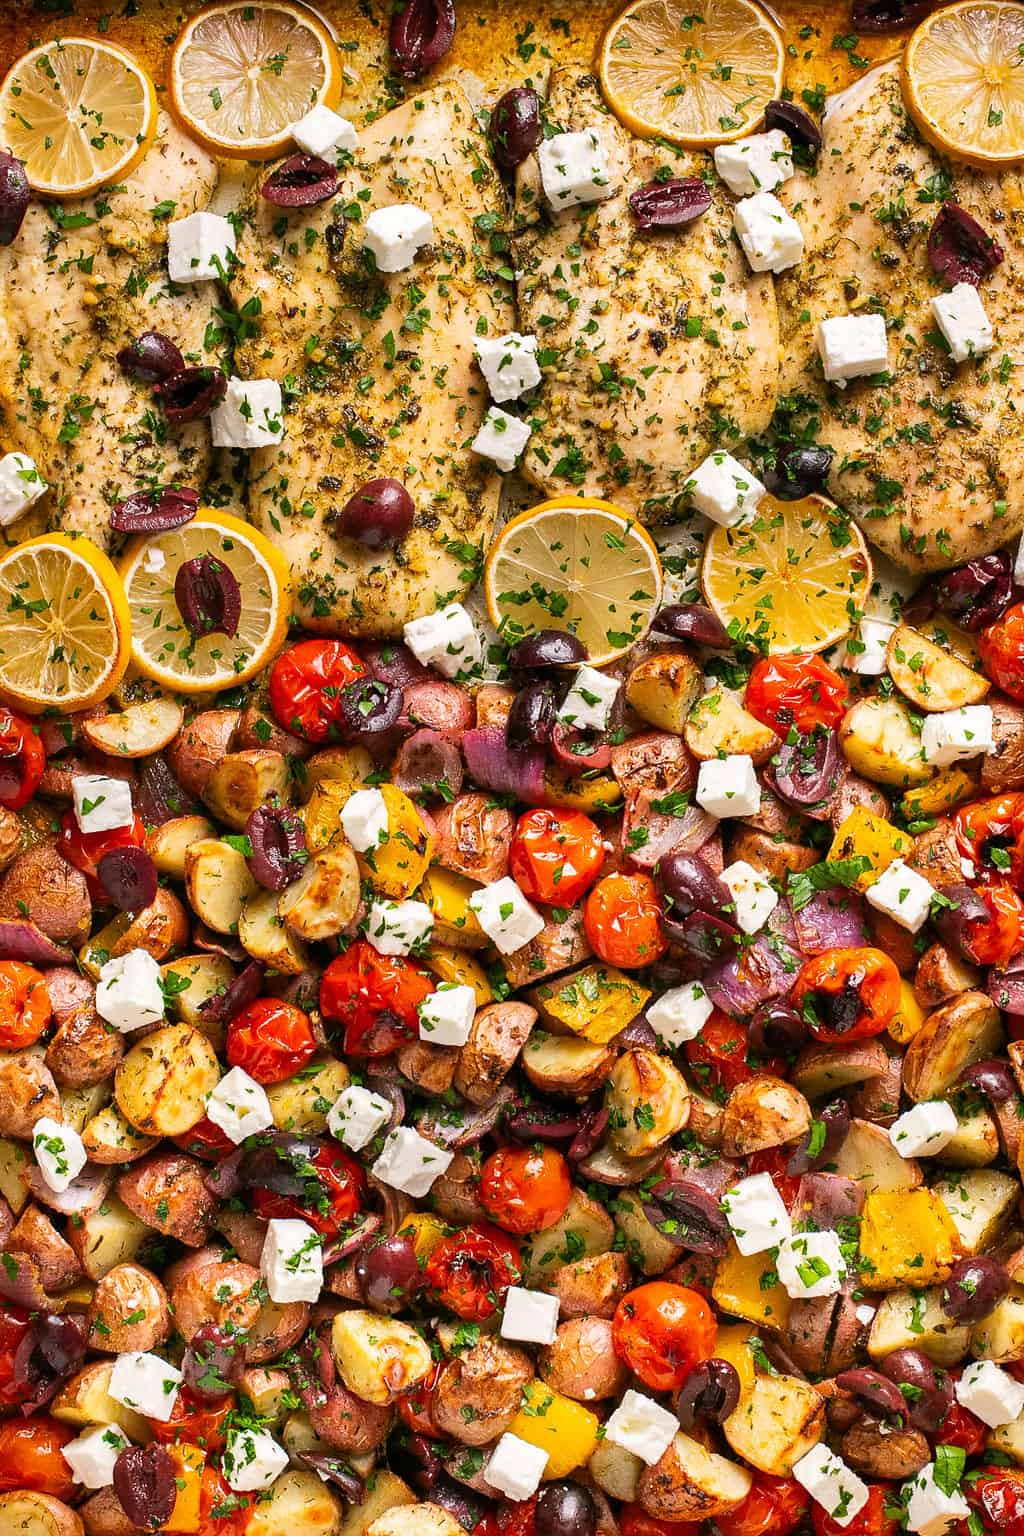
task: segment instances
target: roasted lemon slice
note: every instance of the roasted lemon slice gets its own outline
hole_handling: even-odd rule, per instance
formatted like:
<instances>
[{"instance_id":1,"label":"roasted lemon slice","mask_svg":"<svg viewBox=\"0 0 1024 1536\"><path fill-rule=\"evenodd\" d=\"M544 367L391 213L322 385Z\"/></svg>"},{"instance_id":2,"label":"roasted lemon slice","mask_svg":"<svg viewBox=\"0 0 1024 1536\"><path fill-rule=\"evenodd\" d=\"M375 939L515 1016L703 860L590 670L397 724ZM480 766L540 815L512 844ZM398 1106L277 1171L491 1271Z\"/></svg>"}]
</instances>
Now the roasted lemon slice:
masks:
<instances>
[{"instance_id":1,"label":"roasted lemon slice","mask_svg":"<svg viewBox=\"0 0 1024 1536\"><path fill-rule=\"evenodd\" d=\"M903 82L907 105L921 133L944 152L982 167L1020 162L1024 157L1024 6L997 0L967 0L935 12L924 20L909 39L904 56Z\"/></svg>"}]
</instances>

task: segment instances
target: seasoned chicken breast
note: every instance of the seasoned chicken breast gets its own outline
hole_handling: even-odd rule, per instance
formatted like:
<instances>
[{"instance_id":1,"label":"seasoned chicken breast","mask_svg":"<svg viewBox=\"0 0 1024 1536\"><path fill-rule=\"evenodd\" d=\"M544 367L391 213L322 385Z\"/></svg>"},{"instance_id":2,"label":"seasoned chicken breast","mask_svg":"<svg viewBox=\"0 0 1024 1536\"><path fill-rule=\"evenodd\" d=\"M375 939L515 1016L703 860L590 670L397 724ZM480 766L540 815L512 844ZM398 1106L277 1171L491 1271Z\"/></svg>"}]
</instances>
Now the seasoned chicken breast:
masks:
<instances>
[{"instance_id":1,"label":"seasoned chicken breast","mask_svg":"<svg viewBox=\"0 0 1024 1536\"><path fill-rule=\"evenodd\" d=\"M819 439L835 449L830 488L833 496L857 518L870 540L902 566L921 572L955 565L1007 542L1024 527L1024 417L1017 406L1020 360L1024 354L1024 209L1019 171L977 171L947 161L921 141L903 105L897 61L873 72L830 103L817 174L798 174L779 192L805 231L805 261L777 281L780 316L783 396L804 396L801 414L820 417ZM980 293L993 327L996 345L988 355L956 366L943 345L928 301L948 287L933 271L926 253L929 228L946 198L962 205L1003 248L1006 260L981 284ZM845 390L824 383L815 337L819 320L868 309L884 312L889 330L889 379L853 379Z\"/></svg>"}]
</instances>

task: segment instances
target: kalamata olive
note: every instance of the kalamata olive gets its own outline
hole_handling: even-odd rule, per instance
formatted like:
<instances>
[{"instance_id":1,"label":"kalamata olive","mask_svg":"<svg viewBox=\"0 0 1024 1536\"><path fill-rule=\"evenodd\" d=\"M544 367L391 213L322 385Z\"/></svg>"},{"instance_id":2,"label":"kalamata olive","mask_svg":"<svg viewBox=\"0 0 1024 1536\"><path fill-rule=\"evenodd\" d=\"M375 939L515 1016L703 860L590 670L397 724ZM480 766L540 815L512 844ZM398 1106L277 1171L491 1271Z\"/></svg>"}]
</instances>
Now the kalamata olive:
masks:
<instances>
[{"instance_id":1,"label":"kalamata olive","mask_svg":"<svg viewBox=\"0 0 1024 1536\"><path fill-rule=\"evenodd\" d=\"M608 767L611 760L611 748L604 736L578 730L556 720L550 730L550 745L554 758L572 773L578 775L587 772L598 772Z\"/></svg>"},{"instance_id":2,"label":"kalamata olive","mask_svg":"<svg viewBox=\"0 0 1024 1536\"><path fill-rule=\"evenodd\" d=\"M160 399L168 422L175 425L185 424L207 417L227 393L227 379L222 370L214 367L202 366L186 368L154 385L153 393Z\"/></svg>"},{"instance_id":3,"label":"kalamata olive","mask_svg":"<svg viewBox=\"0 0 1024 1536\"><path fill-rule=\"evenodd\" d=\"M366 1487L363 1481L351 1468L341 1453L302 1452L293 1453L301 1464L317 1474L322 1481L336 1487L350 1504L356 1505L364 1502Z\"/></svg>"},{"instance_id":4,"label":"kalamata olive","mask_svg":"<svg viewBox=\"0 0 1024 1536\"><path fill-rule=\"evenodd\" d=\"M157 869L150 855L141 847L128 846L111 849L99 859L96 870L98 880L111 903L118 911L128 913L137 912L150 905L156 898L158 886Z\"/></svg>"},{"instance_id":5,"label":"kalamata olive","mask_svg":"<svg viewBox=\"0 0 1024 1536\"><path fill-rule=\"evenodd\" d=\"M765 106L764 125L767 130L781 130L789 137L793 144L815 153L822 148L823 140L820 126L808 112L794 102L781 99L774 99Z\"/></svg>"},{"instance_id":6,"label":"kalamata olive","mask_svg":"<svg viewBox=\"0 0 1024 1536\"><path fill-rule=\"evenodd\" d=\"M247 820L246 831L252 851L246 860L253 878L266 890L282 891L303 873L308 857L304 825L297 812L289 807L265 804L253 811Z\"/></svg>"},{"instance_id":7,"label":"kalamata olive","mask_svg":"<svg viewBox=\"0 0 1024 1536\"><path fill-rule=\"evenodd\" d=\"M183 1378L190 1391L205 1400L217 1400L240 1384L245 1363L245 1335L239 1332L231 1333L213 1322L201 1326L193 1336L186 1349L182 1363Z\"/></svg>"},{"instance_id":8,"label":"kalamata olive","mask_svg":"<svg viewBox=\"0 0 1024 1536\"><path fill-rule=\"evenodd\" d=\"M774 465L766 470L765 481L772 493L784 500L797 500L822 491L828 478L833 458L833 450L822 444L784 444L777 449Z\"/></svg>"},{"instance_id":9,"label":"kalamata olive","mask_svg":"<svg viewBox=\"0 0 1024 1536\"><path fill-rule=\"evenodd\" d=\"M490 1503L469 1487L456 1482L443 1471L430 1490L430 1501L448 1512L467 1533L486 1529Z\"/></svg>"},{"instance_id":10,"label":"kalamata olive","mask_svg":"<svg viewBox=\"0 0 1024 1536\"><path fill-rule=\"evenodd\" d=\"M399 480L389 477L378 477L365 483L356 490L339 513L336 524L339 533L371 549L381 549L399 544L406 538L412 526L415 514L415 506L409 493Z\"/></svg>"},{"instance_id":11,"label":"kalamata olive","mask_svg":"<svg viewBox=\"0 0 1024 1536\"><path fill-rule=\"evenodd\" d=\"M515 1140L527 1142L534 1140L554 1143L571 1140L577 1133L580 1127L580 1118L568 1109L562 1109L539 1100L516 1109L504 1121L504 1131Z\"/></svg>"},{"instance_id":12,"label":"kalamata olive","mask_svg":"<svg viewBox=\"0 0 1024 1536\"><path fill-rule=\"evenodd\" d=\"M894 1381L871 1368L857 1368L840 1373L836 1379L837 1386L853 1395L885 1417L905 1417L908 1410L907 1401Z\"/></svg>"},{"instance_id":13,"label":"kalamata olive","mask_svg":"<svg viewBox=\"0 0 1024 1536\"><path fill-rule=\"evenodd\" d=\"M674 1408L683 1429L689 1429L700 1416L720 1425L730 1415L738 1404L740 1393L740 1379L734 1367L723 1359L713 1358L703 1362L692 1371L676 1394Z\"/></svg>"},{"instance_id":14,"label":"kalamata olive","mask_svg":"<svg viewBox=\"0 0 1024 1536\"><path fill-rule=\"evenodd\" d=\"M152 1444L146 1447L131 1445L121 1452L114 1465L113 1478L114 1490L129 1521L139 1529L154 1531L166 1524L173 1510L177 1495L176 1470L174 1461L163 1446Z\"/></svg>"},{"instance_id":15,"label":"kalamata olive","mask_svg":"<svg viewBox=\"0 0 1024 1536\"><path fill-rule=\"evenodd\" d=\"M511 173L530 155L540 142L542 131L540 101L537 92L528 87L515 87L503 94L491 112L489 127L489 137L493 158L501 169Z\"/></svg>"},{"instance_id":16,"label":"kalamata olive","mask_svg":"<svg viewBox=\"0 0 1024 1536\"><path fill-rule=\"evenodd\" d=\"M392 66L398 77L407 80L417 80L447 54L454 38L456 19L454 0L407 0L392 16L389 33L389 44Z\"/></svg>"},{"instance_id":17,"label":"kalamata olive","mask_svg":"<svg viewBox=\"0 0 1024 1536\"><path fill-rule=\"evenodd\" d=\"M628 200L639 230L644 233L674 230L685 226L707 213L712 205L712 197L709 189L698 176L651 182L631 193Z\"/></svg>"},{"instance_id":18,"label":"kalamata olive","mask_svg":"<svg viewBox=\"0 0 1024 1536\"><path fill-rule=\"evenodd\" d=\"M155 533L169 531L187 524L195 517L200 501L199 491L188 488L165 487L152 490L137 492L115 505L110 515L110 526L114 531L128 533Z\"/></svg>"},{"instance_id":19,"label":"kalamata olive","mask_svg":"<svg viewBox=\"0 0 1024 1536\"><path fill-rule=\"evenodd\" d=\"M975 1324L990 1313L1009 1291L1009 1277L1003 1264L988 1255L976 1255L957 1260L941 1290L942 1309L958 1324Z\"/></svg>"},{"instance_id":20,"label":"kalamata olive","mask_svg":"<svg viewBox=\"0 0 1024 1536\"><path fill-rule=\"evenodd\" d=\"M699 962L708 965L721 963L735 956L740 946L741 934L737 927L710 913L694 911L681 920L664 915L660 919L661 928L671 941L680 945Z\"/></svg>"},{"instance_id":21,"label":"kalamata olive","mask_svg":"<svg viewBox=\"0 0 1024 1536\"><path fill-rule=\"evenodd\" d=\"M423 1277L418 1264L415 1247L407 1237L396 1236L369 1243L360 1250L354 1261L355 1276L364 1300L373 1309L387 1313L397 1312L405 1308L422 1285Z\"/></svg>"},{"instance_id":22,"label":"kalamata olive","mask_svg":"<svg viewBox=\"0 0 1024 1536\"><path fill-rule=\"evenodd\" d=\"M927 244L927 252L931 268L951 286L964 281L976 286L1004 260L1004 251L976 220L957 204L947 201L942 205L930 229Z\"/></svg>"},{"instance_id":23,"label":"kalamata olive","mask_svg":"<svg viewBox=\"0 0 1024 1536\"><path fill-rule=\"evenodd\" d=\"M1013 575L1009 556L1003 551L997 551L977 558L954 570L943 574L936 585L936 596L939 603L951 613L967 631L976 632L1000 619L1013 600Z\"/></svg>"},{"instance_id":24,"label":"kalamata olive","mask_svg":"<svg viewBox=\"0 0 1024 1536\"><path fill-rule=\"evenodd\" d=\"M77 1368L86 1354L86 1337L83 1329L74 1316L40 1313L33 1317L32 1328L36 1349L48 1367L59 1376Z\"/></svg>"},{"instance_id":25,"label":"kalamata olive","mask_svg":"<svg viewBox=\"0 0 1024 1536\"><path fill-rule=\"evenodd\" d=\"M321 157L300 152L288 158L270 175L261 188L261 196L272 205L287 208L298 208L316 205L335 195L339 187L339 179L336 169Z\"/></svg>"},{"instance_id":26,"label":"kalamata olive","mask_svg":"<svg viewBox=\"0 0 1024 1536\"><path fill-rule=\"evenodd\" d=\"M789 1176L795 1177L814 1169L826 1168L833 1163L849 1132L851 1121L850 1109L845 1100L839 1099L825 1106L799 1143L789 1159L786 1171Z\"/></svg>"},{"instance_id":27,"label":"kalamata olive","mask_svg":"<svg viewBox=\"0 0 1024 1536\"><path fill-rule=\"evenodd\" d=\"M179 348L165 334L155 331L147 331L140 334L117 352L117 361L123 371L138 381L152 384L167 379L185 369L185 360Z\"/></svg>"},{"instance_id":28,"label":"kalamata olive","mask_svg":"<svg viewBox=\"0 0 1024 1536\"><path fill-rule=\"evenodd\" d=\"M610 1111L603 1106L589 1107L584 1108L579 1117L579 1128L567 1148L566 1157L570 1163L580 1163L595 1151L603 1138L610 1121Z\"/></svg>"},{"instance_id":29,"label":"kalamata olive","mask_svg":"<svg viewBox=\"0 0 1024 1536\"><path fill-rule=\"evenodd\" d=\"M510 648L507 658L509 667L514 670L534 670L540 668L562 668L586 662L588 658L587 647L574 635L563 630L550 629L537 631L525 637Z\"/></svg>"},{"instance_id":30,"label":"kalamata olive","mask_svg":"<svg viewBox=\"0 0 1024 1536\"><path fill-rule=\"evenodd\" d=\"M547 1483L543 1488L537 1502L534 1515L534 1528L537 1536L595 1536L597 1529L597 1507L589 1490L575 1482L559 1480Z\"/></svg>"},{"instance_id":31,"label":"kalamata olive","mask_svg":"<svg viewBox=\"0 0 1024 1536\"><path fill-rule=\"evenodd\" d=\"M672 1241L681 1247L696 1252L721 1256L726 1250L729 1234L727 1221L718 1201L706 1190L696 1184L680 1180L661 1180L651 1191L653 1198L673 1220Z\"/></svg>"},{"instance_id":32,"label":"kalamata olive","mask_svg":"<svg viewBox=\"0 0 1024 1536\"><path fill-rule=\"evenodd\" d=\"M698 854L678 851L669 854L658 862L656 877L659 893L670 904L674 914L684 916L695 911L713 914L731 905L732 898L727 888Z\"/></svg>"},{"instance_id":33,"label":"kalamata olive","mask_svg":"<svg viewBox=\"0 0 1024 1536\"><path fill-rule=\"evenodd\" d=\"M813 732L802 734L796 742L784 741L767 767L765 775L778 797L797 809L822 805L834 795L839 785L841 768L841 759L836 731L826 726L818 726Z\"/></svg>"},{"instance_id":34,"label":"kalamata olive","mask_svg":"<svg viewBox=\"0 0 1024 1536\"><path fill-rule=\"evenodd\" d=\"M689 603L677 603L662 608L655 617L652 627L656 632L712 649L725 650L732 648L733 643L721 621L711 609L701 604Z\"/></svg>"},{"instance_id":35,"label":"kalamata olive","mask_svg":"<svg viewBox=\"0 0 1024 1536\"><path fill-rule=\"evenodd\" d=\"M266 1189L272 1193L298 1199L308 1196L321 1183L314 1160L321 1152L325 1143L316 1137L296 1135L284 1132L276 1132L260 1138L260 1144L245 1151L240 1167L241 1182L245 1187Z\"/></svg>"},{"instance_id":36,"label":"kalamata olive","mask_svg":"<svg viewBox=\"0 0 1024 1536\"><path fill-rule=\"evenodd\" d=\"M403 704L403 693L400 688L373 678L363 677L347 685L339 696L341 728L347 741L358 741L379 735L394 728L401 716Z\"/></svg>"},{"instance_id":37,"label":"kalamata olive","mask_svg":"<svg viewBox=\"0 0 1024 1536\"><path fill-rule=\"evenodd\" d=\"M972 1089L994 1104L1004 1103L1016 1098L1016 1085L1011 1069L1006 1062L996 1059L987 1059L968 1067L960 1075L958 1084Z\"/></svg>"},{"instance_id":38,"label":"kalamata olive","mask_svg":"<svg viewBox=\"0 0 1024 1536\"><path fill-rule=\"evenodd\" d=\"M539 745L546 745L551 736L556 714L556 698L554 690L548 682L533 682L519 690L512 704L507 720L506 735L508 746L514 750L525 751Z\"/></svg>"},{"instance_id":39,"label":"kalamata olive","mask_svg":"<svg viewBox=\"0 0 1024 1536\"><path fill-rule=\"evenodd\" d=\"M935 7L937 0L854 0L852 15L853 24L857 32L865 34L884 34L910 27L930 13Z\"/></svg>"},{"instance_id":40,"label":"kalamata olive","mask_svg":"<svg viewBox=\"0 0 1024 1536\"><path fill-rule=\"evenodd\" d=\"M781 1000L772 1000L760 1006L753 1015L750 1022L748 1038L750 1050L756 1055L765 1058L776 1055L792 1057L800 1050L807 1040L808 1032L807 1025L797 1010Z\"/></svg>"},{"instance_id":41,"label":"kalamata olive","mask_svg":"<svg viewBox=\"0 0 1024 1536\"><path fill-rule=\"evenodd\" d=\"M917 1428L927 1433L933 1433L941 1427L954 1402L953 1383L946 1372L938 1368L921 1352L912 1348L901 1348L891 1352L881 1362L881 1372L900 1388L906 1401L907 1418Z\"/></svg>"},{"instance_id":42,"label":"kalamata olive","mask_svg":"<svg viewBox=\"0 0 1024 1536\"><path fill-rule=\"evenodd\" d=\"M395 1473L420 1492L426 1494L430 1492L443 1474L443 1464L435 1448L437 1442L419 1434L396 1438L389 1452L389 1463Z\"/></svg>"},{"instance_id":43,"label":"kalamata olive","mask_svg":"<svg viewBox=\"0 0 1024 1536\"><path fill-rule=\"evenodd\" d=\"M30 186L22 163L9 149L0 150L0 246L10 246L19 232L30 201Z\"/></svg>"},{"instance_id":44,"label":"kalamata olive","mask_svg":"<svg viewBox=\"0 0 1024 1536\"><path fill-rule=\"evenodd\" d=\"M176 574L174 586L175 601L187 629L196 640L218 632L234 638L241 616L241 591L237 580L227 565L216 556L203 555L181 563Z\"/></svg>"},{"instance_id":45,"label":"kalamata olive","mask_svg":"<svg viewBox=\"0 0 1024 1536\"><path fill-rule=\"evenodd\" d=\"M979 893L964 882L940 886L940 894L949 905L942 905L932 921L944 941L972 963L977 960L978 934L983 931L975 928L980 922L986 929L991 925L992 915Z\"/></svg>"},{"instance_id":46,"label":"kalamata olive","mask_svg":"<svg viewBox=\"0 0 1024 1536\"><path fill-rule=\"evenodd\" d=\"M256 999L262 993L265 968L261 962L251 959L222 992L216 992L202 1002L199 1010L205 1018L215 1022L226 1022Z\"/></svg>"}]
</instances>

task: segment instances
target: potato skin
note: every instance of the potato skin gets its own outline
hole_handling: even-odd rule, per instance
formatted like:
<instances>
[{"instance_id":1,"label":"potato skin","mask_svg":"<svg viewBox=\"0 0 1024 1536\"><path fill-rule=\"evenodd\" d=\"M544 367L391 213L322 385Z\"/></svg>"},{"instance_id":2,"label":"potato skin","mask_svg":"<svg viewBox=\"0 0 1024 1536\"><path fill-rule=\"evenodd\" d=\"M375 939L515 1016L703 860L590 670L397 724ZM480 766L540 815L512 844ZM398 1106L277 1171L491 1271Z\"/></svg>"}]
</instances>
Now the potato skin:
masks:
<instances>
[{"instance_id":1,"label":"potato skin","mask_svg":"<svg viewBox=\"0 0 1024 1536\"><path fill-rule=\"evenodd\" d=\"M555 1342L539 1351L538 1370L542 1379L556 1391L577 1401L585 1402L618 1396L627 1385L630 1373L615 1353L610 1320L592 1316L584 1316L567 1320L559 1326Z\"/></svg>"},{"instance_id":2,"label":"potato skin","mask_svg":"<svg viewBox=\"0 0 1024 1536\"><path fill-rule=\"evenodd\" d=\"M472 1348L450 1358L441 1368L432 1396L432 1416L439 1429L465 1445L480 1446L490 1443L508 1430L522 1403L522 1389L534 1376L532 1364L524 1350L487 1336Z\"/></svg>"},{"instance_id":3,"label":"potato skin","mask_svg":"<svg viewBox=\"0 0 1024 1536\"><path fill-rule=\"evenodd\" d=\"M481 793L459 795L450 805L443 806L434 817L437 842L434 857L438 864L485 884L490 884L507 874L509 851L516 821L510 810L493 806L490 797Z\"/></svg>"},{"instance_id":4,"label":"potato skin","mask_svg":"<svg viewBox=\"0 0 1024 1536\"><path fill-rule=\"evenodd\" d=\"M630 1265L624 1253L610 1252L590 1255L562 1266L542 1282L543 1288L558 1297L562 1314L567 1317L588 1315L608 1319L613 1317L619 1301L630 1285Z\"/></svg>"},{"instance_id":5,"label":"potato skin","mask_svg":"<svg viewBox=\"0 0 1024 1536\"><path fill-rule=\"evenodd\" d=\"M263 1364L275 1359L285 1351L295 1345L304 1333L308 1324L310 1309L307 1303L297 1302L284 1304L266 1301L248 1333L245 1349L246 1363L250 1365Z\"/></svg>"},{"instance_id":6,"label":"potato skin","mask_svg":"<svg viewBox=\"0 0 1024 1536\"><path fill-rule=\"evenodd\" d=\"M10 921L31 920L54 942L80 941L88 935L91 923L92 905L84 875L65 860L53 843L45 842L29 848L12 862L0 881L0 919Z\"/></svg>"},{"instance_id":7,"label":"potato skin","mask_svg":"<svg viewBox=\"0 0 1024 1536\"><path fill-rule=\"evenodd\" d=\"M88 1309L89 1346L99 1351L115 1354L131 1351L149 1351L166 1339L170 1332L170 1315L166 1291L157 1277L140 1265L128 1262L115 1266L97 1284Z\"/></svg>"},{"instance_id":8,"label":"potato skin","mask_svg":"<svg viewBox=\"0 0 1024 1536\"><path fill-rule=\"evenodd\" d=\"M95 983L88 977L83 975L73 966L58 966L45 971L46 988L50 999L54 1023L58 1025L81 1007L92 1003L95 995Z\"/></svg>"},{"instance_id":9,"label":"potato skin","mask_svg":"<svg viewBox=\"0 0 1024 1536\"><path fill-rule=\"evenodd\" d=\"M30 1490L19 1490L0 1494L0 1528L6 1536L83 1536L84 1527L80 1516L61 1500L51 1495ZM121 1536L120 1532L90 1526L88 1536Z\"/></svg>"},{"instance_id":10,"label":"potato skin","mask_svg":"<svg viewBox=\"0 0 1024 1536\"><path fill-rule=\"evenodd\" d=\"M506 1001L489 1005L477 1012L466 1044L460 1048L454 1079L456 1088L474 1104L483 1105L489 1101L514 1064L538 1017L537 1011L528 1004L518 1001Z\"/></svg>"},{"instance_id":11,"label":"potato skin","mask_svg":"<svg viewBox=\"0 0 1024 1536\"><path fill-rule=\"evenodd\" d=\"M38 1206L29 1203L22 1212L16 1224L10 1227L10 1216L7 1212L9 1235L0 1228L0 1248L25 1254L36 1261L44 1290L51 1294L60 1292L76 1282L82 1276L82 1268L73 1250L48 1217Z\"/></svg>"},{"instance_id":12,"label":"potato skin","mask_svg":"<svg viewBox=\"0 0 1024 1536\"><path fill-rule=\"evenodd\" d=\"M395 1407L369 1403L355 1396L338 1381L325 1405L309 1409L310 1420L316 1434L334 1448L355 1455L365 1455L375 1450L389 1435L395 1416Z\"/></svg>"},{"instance_id":13,"label":"potato skin","mask_svg":"<svg viewBox=\"0 0 1024 1536\"><path fill-rule=\"evenodd\" d=\"M127 1169L117 1181L117 1193L125 1206L142 1221L165 1235L176 1238L190 1247L200 1247L207 1239L218 1202L205 1186L203 1165L196 1159L182 1153L158 1153Z\"/></svg>"},{"instance_id":14,"label":"potato skin","mask_svg":"<svg viewBox=\"0 0 1024 1536\"><path fill-rule=\"evenodd\" d=\"M124 1036L100 1017L92 1005L88 1003L70 1013L58 1026L46 1050L45 1061L60 1086L76 1088L94 1086L105 1082L113 1075L123 1058L126 1049Z\"/></svg>"},{"instance_id":15,"label":"potato skin","mask_svg":"<svg viewBox=\"0 0 1024 1536\"><path fill-rule=\"evenodd\" d=\"M137 1529L128 1518L113 1488L109 1487L99 1490L91 1495L80 1508L86 1536L137 1536Z\"/></svg>"},{"instance_id":16,"label":"potato skin","mask_svg":"<svg viewBox=\"0 0 1024 1536\"><path fill-rule=\"evenodd\" d=\"M236 1262L214 1262L192 1269L174 1284L171 1295L177 1329L188 1343L205 1323L230 1324L233 1329L247 1333L260 1314L261 1304L259 1292L260 1272L249 1265Z\"/></svg>"},{"instance_id":17,"label":"potato skin","mask_svg":"<svg viewBox=\"0 0 1024 1536\"><path fill-rule=\"evenodd\" d=\"M57 1088L53 1075L41 1056L31 1051L3 1053L0 1057L0 1134L30 1141L34 1124L44 1116L63 1122L63 1113Z\"/></svg>"},{"instance_id":18,"label":"potato skin","mask_svg":"<svg viewBox=\"0 0 1024 1536\"><path fill-rule=\"evenodd\" d=\"M190 796L201 797L214 766L230 750L240 719L240 711L231 709L201 711L185 726L166 750L167 762L182 788Z\"/></svg>"}]
</instances>

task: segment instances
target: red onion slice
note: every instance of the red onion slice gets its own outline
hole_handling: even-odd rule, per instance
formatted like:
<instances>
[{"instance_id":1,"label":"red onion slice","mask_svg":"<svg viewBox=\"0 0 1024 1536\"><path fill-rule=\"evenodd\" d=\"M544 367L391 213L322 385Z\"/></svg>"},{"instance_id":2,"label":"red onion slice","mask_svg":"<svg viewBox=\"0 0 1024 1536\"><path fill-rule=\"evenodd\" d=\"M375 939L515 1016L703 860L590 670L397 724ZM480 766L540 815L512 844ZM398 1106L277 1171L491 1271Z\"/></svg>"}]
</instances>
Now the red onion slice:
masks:
<instances>
[{"instance_id":1,"label":"red onion slice","mask_svg":"<svg viewBox=\"0 0 1024 1536\"><path fill-rule=\"evenodd\" d=\"M0 921L0 960L24 961L42 967L73 964L75 956L71 950L54 942L30 920Z\"/></svg>"},{"instance_id":2,"label":"red onion slice","mask_svg":"<svg viewBox=\"0 0 1024 1536\"><path fill-rule=\"evenodd\" d=\"M544 798L544 774L545 758L542 750L514 751L508 747L503 729L497 726L482 726L466 731L462 740L462 748L471 778L481 788L495 793L512 795L528 804L539 805Z\"/></svg>"},{"instance_id":3,"label":"red onion slice","mask_svg":"<svg viewBox=\"0 0 1024 1536\"><path fill-rule=\"evenodd\" d=\"M4 1255L4 1261L0 1266L0 1298L10 1304L31 1311L47 1312L56 1304L43 1289L38 1263L26 1255L8 1250Z\"/></svg>"},{"instance_id":4,"label":"red onion slice","mask_svg":"<svg viewBox=\"0 0 1024 1536\"><path fill-rule=\"evenodd\" d=\"M605 738L574 729L557 720L552 729L550 743L552 754L561 765L577 776L585 772L598 772L608 767L611 761L611 746Z\"/></svg>"},{"instance_id":5,"label":"red onion slice","mask_svg":"<svg viewBox=\"0 0 1024 1536\"><path fill-rule=\"evenodd\" d=\"M832 948L863 947L870 942L864 921L862 903L857 895L841 887L834 887L814 894L808 904L793 912L793 920L800 949L804 955L813 956Z\"/></svg>"}]
</instances>

